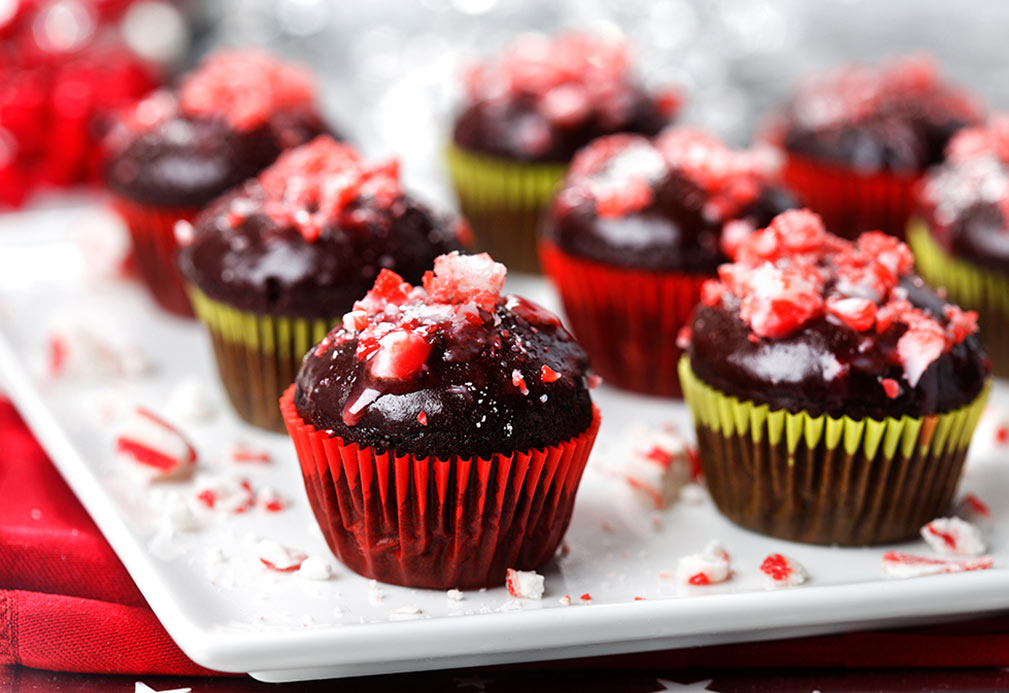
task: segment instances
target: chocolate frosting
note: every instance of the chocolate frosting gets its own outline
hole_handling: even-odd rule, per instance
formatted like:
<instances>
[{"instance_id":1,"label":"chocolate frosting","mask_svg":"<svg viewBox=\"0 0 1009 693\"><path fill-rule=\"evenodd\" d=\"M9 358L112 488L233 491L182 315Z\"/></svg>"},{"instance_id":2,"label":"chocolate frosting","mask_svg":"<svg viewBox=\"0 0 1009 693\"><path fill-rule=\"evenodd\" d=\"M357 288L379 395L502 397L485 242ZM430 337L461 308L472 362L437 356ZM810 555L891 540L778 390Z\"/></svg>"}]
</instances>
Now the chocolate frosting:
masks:
<instances>
[{"instance_id":1,"label":"chocolate frosting","mask_svg":"<svg viewBox=\"0 0 1009 693\"><path fill-rule=\"evenodd\" d=\"M376 379L358 355L359 339L355 336L335 344L324 342L306 355L296 381L295 405L303 420L348 442L401 454L444 459L539 449L573 438L588 429L594 413L586 382L587 355L553 315L524 299L509 296L490 311L481 311L482 325L438 332L421 373L407 380ZM370 401L348 426L345 412L364 401ZM548 382L542 375L544 365L560 376ZM519 371L527 394L516 383L514 372Z\"/></svg>"},{"instance_id":2,"label":"chocolate frosting","mask_svg":"<svg viewBox=\"0 0 1009 693\"><path fill-rule=\"evenodd\" d=\"M728 260L720 245L723 223L706 217L702 211L708 196L695 183L674 171L653 185L653 201L645 210L618 217L600 217L592 200L585 200L563 214L552 214L545 226L545 237L570 254L610 265L656 271L713 274L718 266ZM779 213L795 206L795 199L783 188L762 184L757 198L745 206L737 218L759 228L765 226Z\"/></svg>"},{"instance_id":3,"label":"chocolate frosting","mask_svg":"<svg viewBox=\"0 0 1009 693\"><path fill-rule=\"evenodd\" d=\"M813 415L848 416L852 418L919 417L953 410L974 400L983 389L988 370L988 359L973 334L943 353L929 365L913 388L902 380L903 370L896 358L897 341L907 328L896 322L883 332L860 332L825 317L816 318L788 337L773 339L756 338L740 316L738 298L727 294L717 306L700 305L695 312L688 352L693 372L707 384L742 401L752 401L793 412L806 411ZM915 275L900 280L912 305L924 309L945 325L944 308L946 304ZM901 383L900 393L895 399L887 396L880 380L887 377Z\"/></svg>"},{"instance_id":4,"label":"chocolate frosting","mask_svg":"<svg viewBox=\"0 0 1009 693\"><path fill-rule=\"evenodd\" d=\"M245 133L234 129L222 118L191 117L178 112L151 127L131 133L126 142L116 148L106 164L105 176L108 186L117 193L137 202L162 207L201 207L231 188L256 175L275 160L285 149L305 143L317 135L331 131L314 111L277 112L266 123Z\"/></svg>"},{"instance_id":5,"label":"chocolate frosting","mask_svg":"<svg viewBox=\"0 0 1009 693\"><path fill-rule=\"evenodd\" d=\"M661 112L653 97L640 88L632 88L628 100L622 105L623 117L616 121L605 121L597 114L570 128L549 122L538 110L532 98L523 96L512 100L490 101L482 100L469 103L458 116L453 129L453 141L458 147L471 151L522 162L548 162L563 163L569 161L579 149L597 137L622 132L654 136L668 124L669 118ZM537 145L531 149L529 145L530 133L536 133Z\"/></svg>"},{"instance_id":6,"label":"chocolate frosting","mask_svg":"<svg viewBox=\"0 0 1009 693\"><path fill-rule=\"evenodd\" d=\"M437 256L460 248L455 225L449 219L433 215L428 208L404 194L389 205L362 196L349 204L346 214L324 226L318 239L309 243L293 224L278 223L262 210L264 191L259 180L254 179L212 204L196 219L192 240L180 249L179 266L184 276L210 297L247 312L309 318L338 318L353 307L353 303L368 291L382 268L396 271L409 281L418 282ZM253 211L236 221L233 214L235 201L253 205Z\"/></svg>"}]
</instances>

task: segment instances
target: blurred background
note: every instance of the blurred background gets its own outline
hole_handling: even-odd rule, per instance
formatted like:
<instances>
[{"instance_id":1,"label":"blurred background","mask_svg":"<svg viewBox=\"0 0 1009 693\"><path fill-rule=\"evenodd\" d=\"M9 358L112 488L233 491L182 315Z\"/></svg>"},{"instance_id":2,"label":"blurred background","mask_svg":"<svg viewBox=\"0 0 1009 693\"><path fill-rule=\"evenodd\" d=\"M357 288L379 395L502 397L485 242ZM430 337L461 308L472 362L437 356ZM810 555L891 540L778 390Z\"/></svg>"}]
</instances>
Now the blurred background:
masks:
<instances>
[{"instance_id":1,"label":"blurred background","mask_svg":"<svg viewBox=\"0 0 1009 693\"><path fill-rule=\"evenodd\" d=\"M32 146L66 150L69 145L54 146L54 132L34 136L37 142L19 146L17 111L25 121L25 92L54 101L52 110L81 110L81 90L106 90L87 97L120 100L192 65L203 54L219 45L257 45L312 65L322 83L326 113L369 156L399 155L403 160L406 182L422 196L447 205L451 200L440 156L458 89L460 71L471 59L498 51L519 32L576 28L626 34L634 49L642 77L648 84L681 86L688 101L683 121L698 124L735 144L747 143L760 119L785 96L803 74L847 61L867 61L910 53L930 53L948 76L975 90L996 109L1009 107L1009 53L1005 48L1005 32L1009 25L1009 3L992 0L817 0L371 0L367 3L338 0L137 0L0 0L0 201L19 205L31 191L90 177L92 172L65 170L7 174ZM56 89L41 75L90 61L92 74L76 75L77 85ZM115 59L107 58L110 43L123 46L141 63L126 77L118 73L99 88L78 83L103 80L126 60L114 49Z\"/></svg>"}]
</instances>

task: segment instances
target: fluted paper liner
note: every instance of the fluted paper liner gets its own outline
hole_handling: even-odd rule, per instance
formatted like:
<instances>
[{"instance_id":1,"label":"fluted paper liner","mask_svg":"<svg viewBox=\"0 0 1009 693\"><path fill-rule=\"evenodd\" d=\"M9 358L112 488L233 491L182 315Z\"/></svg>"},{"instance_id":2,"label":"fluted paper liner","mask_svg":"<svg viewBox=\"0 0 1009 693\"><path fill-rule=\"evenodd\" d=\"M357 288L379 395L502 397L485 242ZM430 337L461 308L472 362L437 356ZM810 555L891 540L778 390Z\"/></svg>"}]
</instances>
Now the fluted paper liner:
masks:
<instances>
[{"instance_id":1,"label":"fluted paper liner","mask_svg":"<svg viewBox=\"0 0 1009 693\"><path fill-rule=\"evenodd\" d=\"M995 375L1009 377L1009 267L1006 274L997 272L951 255L937 243L927 225L921 218L913 218L908 227L908 242L915 256L918 273L932 286L945 288L951 301L965 308L977 311L979 315L980 340L992 361L992 370Z\"/></svg>"},{"instance_id":2,"label":"fluted paper liner","mask_svg":"<svg viewBox=\"0 0 1009 693\"><path fill-rule=\"evenodd\" d=\"M921 175L902 176L888 171L866 174L846 166L819 161L786 150L781 171L781 178L797 196L801 203L819 214L832 232L853 239L863 231L878 230L903 238L908 220L914 207L914 191Z\"/></svg>"},{"instance_id":3,"label":"fluted paper liner","mask_svg":"<svg viewBox=\"0 0 1009 693\"><path fill-rule=\"evenodd\" d=\"M541 256L545 272L551 277L560 294L569 326L590 356L593 369L610 385L658 396L681 397L677 368L682 352L676 345L678 331L689 323L693 309L700 301L700 287L711 275L648 271L616 267L574 256L561 250L554 243L542 242Z\"/></svg>"},{"instance_id":4,"label":"fluted paper liner","mask_svg":"<svg viewBox=\"0 0 1009 693\"><path fill-rule=\"evenodd\" d=\"M123 219L127 226L132 240L132 248L138 274L156 301L164 309L179 316L192 317L193 313L176 260L178 249L174 233L175 224L182 220L191 221L200 209L185 207L160 207L141 204L120 196L115 196L112 201L112 207Z\"/></svg>"},{"instance_id":5,"label":"fluted paper liner","mask_svg":"<svg viewBox=\"0 0 1009 693\"><path fill-rule=\"evenodd\" d=\"M492 455L489 459L456 457L446 460L414 457L348 443L306 423L296 411L293 384L280 399L280 407L299 459L310 504L330 548L343 563L360 575L395 584L438 589L487 587L503 584L507 568L534 569L553 557L570 522L576 493L600 423L597 410L588 429L576 437L539 450Z\"/></svg>"},{"instance_id":6,"label":"fluted paper liner","mask_svg":"<svg viewBox=\"0 0 1009 693\"><path fill-rule=\"evenodd\" d=\"M254 425L279 432L285 432L284 422L276 406L277 399L294 380L306 352L324 338L328 331L341 321L337 318L313 320L247 312L209 298L193 284L188 289L190 299L199 320L206 325L210 334L221 379L233 407L242 419Z\"/></svg>"},{"instance_id":7,"label":"fluted paper liner","mask_svg":"<svg viewBox=\"0 0 1009 693\"><path fill-rule=\"evenodd\" d=\"M446 154L450 172L463 216L469 221L481 250L486 250L497 260L507 265L510 270L522 272L539 272L536 244L539 226L544 213L568 167L568 163L527 163L466 151L454 145L449 145Z\"/></svg>"},{"instance_id":8,"label":"fluted paper liner","mask_svg":"<svg viewBox=\"0 0 1009 693\"><path fill-rule=\"evenodd\" d=\"M721 512L736 523L765 534L807 543L859 545L898 541L915 537L923 524L946 513L956 487L972 435L987 399L988 385L974 402L950 412L916 418L857 419L788 411L727 396L694 376L687 356L680 361L680 377L686 399L694 417L702 466L711 495Z\"/></svg>"}]
</instances>

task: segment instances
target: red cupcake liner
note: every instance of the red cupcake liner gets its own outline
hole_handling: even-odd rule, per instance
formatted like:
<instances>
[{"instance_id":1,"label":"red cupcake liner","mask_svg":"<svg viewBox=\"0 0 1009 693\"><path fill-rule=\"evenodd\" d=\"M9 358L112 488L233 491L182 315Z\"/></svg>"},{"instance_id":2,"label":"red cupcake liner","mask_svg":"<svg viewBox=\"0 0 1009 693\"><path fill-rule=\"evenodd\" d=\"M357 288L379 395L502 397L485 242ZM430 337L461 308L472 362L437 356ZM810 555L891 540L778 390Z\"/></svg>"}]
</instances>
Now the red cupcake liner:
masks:
<instances>
[{"instance_id":1,"label":"red cupcake liner","mask_svg":"<svg viewBox=\"0 0 1009 693\"><path fill-rule=\"evenodd\" d=\"M880 230L903 239L908 221L914 211L914 191L921 175L899 176L889 172L863 174L843 166L827 164L786 151L780 176L802 203L822 216L828 229L837 234L852 239L863 231Z\"/></svg>"},{"instance_id":2,"label":"red cupcake liner","mask_svg":"<svg viewBox=\"0 0 1009 693\"><path fill-rule=\"evenodd\" d=\"M693 310L700 301L700 286L714 275L643 271L609 266L566 253L553 244L545 242L540 247L543 266L559 291L569 327L589 354L593 368L607 383L621 388L658 396L683 397L678 374L678 363L682 352L675 343L680 329L689 324Z\"/></svg>"},{"instance_id":3,"label":"red cupcake liner","mask_svg":"<svg viewBox=\"0 0 1009 693\"><path fill-rule=\"evenodd\" d=\"M193 221L200 208L180 207L159 207L140 204L117 195L112 202L112 206L123 218L131 235L133 247L133 258L138 274L156 301L164 309L179 316L193 317L193 311L185 289L183 280L176 263L178 248L174 233L175 223L181 220Z\"/></svg>"},{"instance_id":4,"label":"red cupcake liner","mask_svg":"<svg viewBox=\"0 0 1009 693\"><path fill-rule=\"evenodd\" d=\"M570 522L578 486L599 427L600 416L596 409L590 427L572 439L538 450L493 455L489 459L456 457L444 460L381 452L333 437L305 422L295 409L293 384L280 399L280 409L299 458L309 502L330 548L340 561L361 575L389 583L421 588L474 588L503 584L507 569L534 569L553 557Z\"/></svg>"}]
</instances>

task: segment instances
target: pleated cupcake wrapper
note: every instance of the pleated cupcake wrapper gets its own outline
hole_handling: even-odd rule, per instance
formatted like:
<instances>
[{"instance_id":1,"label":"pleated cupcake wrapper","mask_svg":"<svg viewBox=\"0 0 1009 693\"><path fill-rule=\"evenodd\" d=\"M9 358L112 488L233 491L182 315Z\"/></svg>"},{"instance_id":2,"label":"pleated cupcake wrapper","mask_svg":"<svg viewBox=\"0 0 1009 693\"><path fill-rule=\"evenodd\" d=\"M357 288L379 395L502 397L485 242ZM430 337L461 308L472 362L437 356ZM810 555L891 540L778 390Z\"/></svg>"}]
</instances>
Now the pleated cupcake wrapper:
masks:
<instances>
[{"instance_id":1,"label":"pleated cupcake wrapper","mask_svg":"<svg viewBox=\"0 0 1009 693\"><path fill-rule=\"evenodd\" d=\"M794 191L801 202L822 216L828 229L834 233L851 238L866 230L880 230L902 238L914 205L914 189L921 176L899 176L889 172L865 174L843 166L825 163L786 151L781 172L782 180Z\"/></svg>"},{"instance_id":2,"label":"pleated cupcake wrapper","mask_svg":"<svg viewBox=\"0 0 1009 693\"><path fill-rule=\"evenodd\" d=\"M546 163L525 163L466 151L450 144L446 153L450 172L463 216L469 221L481 250L489 251L495 259L506 264L510 270L522 272L539 272L536 244L539 226L546 209L567 169L568 164Z\"/></svg>"},{"instance_id":3,"label":"pleated cupcake wrapper","mask_svg":"<svg viewBox=\"0 0 1009 693\"><path fill-rule=\"evenodd\" d=\"M676 346L678 331L689 322L693 310L700 300L700 287L711 275L642 271L609 266L574 256L561 250L552 243L545 242L540 245L543 267L558 288L569 326L589 354L593 368L609 384L626 389L660 396L679 397L681 392L677 369L682 351Z\"/></svg>"},{"instance_id":4,"label":"pleated cupcake wrapper","mask_svg":"<svg viewBox=\"0 0 1009 693\"><path fill-rule=\"evenodd\" d=\"M908 242L915 256L918 272L931 286L946 288L950 300L964 308L977 311L979 315L980 338L992 362L993 374L1009 378L1009 276L952 256L936 242L925 221L916 217L908 224Z\"/></svg>"},{"instance_id":5,"label":"pleated cupcake wrapper","mask_svg":"<svg viewBox=\"0 0 1009 693\"><path fill-rule=\"evenodd\" d=\"M588 429L576 437L541 450L494 455L487 459L455 457L445 460L394 454L349 443L307 424L296 411L293 385L280 399L280 407L299 459L310 504L331 550L347 566L359 574L385 582L423 588L473 588L503 584L507 568L532 569L548 561L557 550L570 521L577 489L600 424L597 410Z\"/></svg>"},{"instance_id":6,"label":"pleated cupcake wrapper","mask_svg":"<svg viewBox=\"0 0 1009 693\"><path fill-rule=\"evenodd\" d=\"M210 334L221 379L232 405L242 419L254 425L279 432L285 432L285 426L275 404L285 388L294 381L304 354L322 339L332 327L340 322L339 318L313 320L246 312L210 298L194 286L189 284L188 293L198 319L206 325Z\"/></svg>"},{"instance_id":7,"label":"pleated cupcake wrapper","mask_svg":"<svg viewBox=\"0 0 1009 693\"><path fill-rule=\"evenodd\" d=\"M874 420L791 412L729 396L707 385L694 375L687 356L680 361L680 379L696 424L701 462L711 494L721 511L734 521L756 531L798 541L854 545L903 540L915 536L922 525L948 510L975 427L984 408L989 386L970 404L944 414Z\"/></svg>"},{"instance_id":8,"label":"pleated cupcake wrapper","mask_svg":"<svg viewBox=\"0 0 1009 693\"><path fill-rule=\"evenodd\" d=\"M156 301L164 309L179 316L192 317L193 313L176 260L178 249L174 233L175 224L180 220L193 221L200 208L178 207L160 207L141 204L120 196L113 196L112 206L124 220L130 232L133 248L133 255L139 276Z\"/></svg>"}]
</instances>

